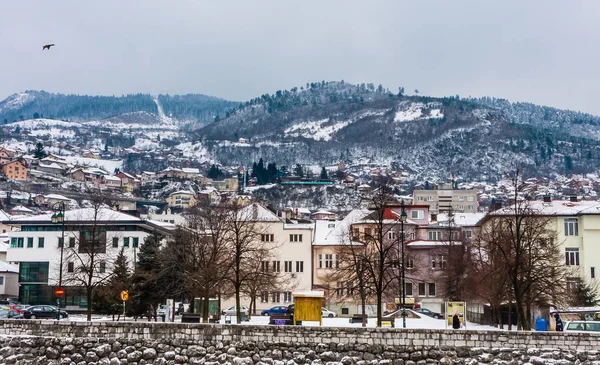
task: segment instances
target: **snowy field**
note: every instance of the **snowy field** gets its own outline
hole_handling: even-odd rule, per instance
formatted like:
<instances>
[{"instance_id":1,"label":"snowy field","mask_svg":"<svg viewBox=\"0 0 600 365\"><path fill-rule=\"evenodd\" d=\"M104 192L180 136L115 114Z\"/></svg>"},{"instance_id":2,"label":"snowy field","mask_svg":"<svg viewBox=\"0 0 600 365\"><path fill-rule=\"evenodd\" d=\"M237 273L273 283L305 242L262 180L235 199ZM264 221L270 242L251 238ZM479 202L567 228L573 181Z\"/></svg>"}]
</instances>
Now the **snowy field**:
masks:
<instances>
[{"instance_id":1,"label":"snowy field","mask_svg":"<svg viewBox=\"0 0 600 365\"><path fill-rule=\"evenodd\" d=\"M424 316L420 318L407 318L406 323L406 327L412 329L451 329L451 327L446 327L444 320ZM361 327L361 323L349 324L349 318L323 318L323 327ZM243 325L268 325L269 321L269 316L253 316L249 322L242 322ZM481 325L474 323L467 322L467 325L461 329L474 330L486 330L501 331L501 329L490 326ZM92 322L105 322L112 321L111 317L93 315ZM86 321L86 315L75 314L69 316L69 321ZM395 328L402 328L402 319L396 317L395 322ZM369 318L367 327L375 327L376 318ZM303 326L319 326L319 322L303 322ZM175 323L180 323L181 317L176 315ZM222 315L220 324L225 324L225 320ZM142 319L138 319L138 322L147 322L146 318ZM236 318L231 318L232 325L236 323ZM127 318L126 321L133 321L133 318ZM161 321L160 316L157 320Z\"/></svg>"}]
</instances>

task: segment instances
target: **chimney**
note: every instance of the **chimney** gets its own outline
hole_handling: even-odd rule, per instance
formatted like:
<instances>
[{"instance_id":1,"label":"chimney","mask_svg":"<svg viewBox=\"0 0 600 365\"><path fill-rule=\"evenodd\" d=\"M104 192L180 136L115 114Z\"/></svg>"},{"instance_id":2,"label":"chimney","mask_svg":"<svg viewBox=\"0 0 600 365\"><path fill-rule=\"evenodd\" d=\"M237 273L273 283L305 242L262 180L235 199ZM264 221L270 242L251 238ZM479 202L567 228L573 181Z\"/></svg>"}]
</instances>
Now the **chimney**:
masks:
<instances>
[{"instance_id":1,"label":"chimney","mask_svg":"<svg viewBox=\"0 0 600 365\"><path fill-rule=\"evenodd\" d=\"M570 198L570 202L575 202L579 201L577 199L577 195L571 195Z\"/></svg>"},{"instance_id":2,"label":"chimney","mask_svg":"<svg viewBox=\"0 0 600 365\"><path fill-rule=\"evenodd\" d=\"M543 202L545 203L549 203L552 202L552 197L549 195L545 195L543 198Z\"/></svg>"}]
</instances>

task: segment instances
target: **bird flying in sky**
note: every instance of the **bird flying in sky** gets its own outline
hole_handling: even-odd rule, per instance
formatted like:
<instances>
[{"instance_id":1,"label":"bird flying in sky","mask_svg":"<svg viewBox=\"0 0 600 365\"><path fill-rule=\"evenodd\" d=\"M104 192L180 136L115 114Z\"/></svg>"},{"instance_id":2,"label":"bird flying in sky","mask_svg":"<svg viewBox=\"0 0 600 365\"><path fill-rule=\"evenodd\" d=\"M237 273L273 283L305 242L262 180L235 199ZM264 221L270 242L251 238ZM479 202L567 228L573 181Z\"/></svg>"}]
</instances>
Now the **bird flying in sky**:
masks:
<instances>
[{"instance_id":1,"label":"bird flying in sky","mask_svg":"<svg viewBox=\"0 0 600 365\"><path fill-rule=\"evenodd\" d=\"M48 44L43 46L43 50L47 49L50 50L50 47L55 46L55 44Z\"/></svg>"}]
</instances>

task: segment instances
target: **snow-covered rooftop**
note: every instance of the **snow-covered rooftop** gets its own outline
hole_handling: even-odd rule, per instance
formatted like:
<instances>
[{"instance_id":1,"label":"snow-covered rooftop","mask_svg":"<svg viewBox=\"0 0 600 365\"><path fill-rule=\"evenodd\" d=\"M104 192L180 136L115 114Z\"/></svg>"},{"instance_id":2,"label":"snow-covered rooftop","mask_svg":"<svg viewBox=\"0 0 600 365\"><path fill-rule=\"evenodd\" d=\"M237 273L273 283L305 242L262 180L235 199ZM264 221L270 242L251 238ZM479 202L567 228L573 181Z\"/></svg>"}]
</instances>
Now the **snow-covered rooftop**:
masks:
<instances>
[{"instance_id":1,"label":"snow-covered rooftop","mask_svg":"<svg viewBox=\"0 0 600 365\"><path fill-rule=\"evenodd\" d=\"M420 247L437 246L435 247L444 246L448 246L450 242L446 241L435 241L421 240L417 240L419 241L414 241L407 244L407 246L416 247ZM459 245L463 244L461 242L453 241L452 244L455 245Z\"/></svg>"},{"instance_id":2,"label":"snow-covered rooftop","mask_svg":"<svg viewBox=\"0 0 600 365\"><path fill-rule=\"evenodd\" d=\"M44 196L46 199L59 200L69 201L72 200L62 195L56 194L47 194L49 195L44 195Z\"/></svg>"},{"instance_id":3,"label":"snow-covered rooftop","mask_svg":"<svg viewBox=\"0 0 600 365\"><path fill-rule=\"evenodd\" d=\"M587 215L600 215L600 202L596 201L577 201L579 202L561 201L556 201L549 202L535 201L528 202L528 208L535 214L541 215L558 216ZM507 215L514 214L513 206L509 206L490 213L492 215ZM525 205L522 206L524 209Z\"/></svg>"},{"instance_id":4,"label":"snow-covered rooftop","mask_svg":"<svg viewBox=\"0 0 600 365\"><path fill-rule=\"evenodd\" d=\"M69 210L65 212L65 222L82 221L136 221L143 222L140 218L106 208L102 208L98 210L96 216L96 210L93 208L85 208L81 209ZM52 213L48 213L42 215L22 217L14 217L11 219L9 224L25 224L28 222L51 222Z\"/></svg>"},{"instance_id":5,"label":"snow-covered rooftop","mask_svg":"<svg viewBox=\"0 0 600 365\"><path fill-rule=\"evenodd\" d=\"M18 267L17 265L13 265L6 262L0 260L0 272L6 273L7 272L18 273L19 271Z\"/></svg>"}]
</instances>

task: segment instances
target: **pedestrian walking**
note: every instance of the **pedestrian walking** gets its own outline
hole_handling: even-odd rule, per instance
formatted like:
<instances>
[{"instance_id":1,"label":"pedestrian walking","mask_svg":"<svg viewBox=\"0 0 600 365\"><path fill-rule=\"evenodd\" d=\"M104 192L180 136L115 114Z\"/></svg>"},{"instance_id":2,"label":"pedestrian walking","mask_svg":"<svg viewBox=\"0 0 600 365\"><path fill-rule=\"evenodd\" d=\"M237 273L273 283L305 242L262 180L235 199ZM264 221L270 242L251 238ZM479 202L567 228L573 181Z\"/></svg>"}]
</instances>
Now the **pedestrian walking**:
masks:
<instances>
[{"instance_id":1,"label":"pedestrian walking","mask_svg":"<svg viewBox=\"0 0 600 365\"><path fill-rule=\"evenodd\" d=\"M554 313L554 316L556 323L555 327L556 331L563 331L563 324L562 319L561 319L559 314L558 313Z\"/></svg>"},{"instance_id":2,"label":"pedestrian walking","mask_svg":"<svg viewBox=\"0 0 600 365\"><path fill-rule=\"evenodd\" d=\"M452 321L452 325L453 329L460 329L461 325L460 320L458 313L455 313L453 316Z\"/></svg>"}]
</instances>

